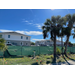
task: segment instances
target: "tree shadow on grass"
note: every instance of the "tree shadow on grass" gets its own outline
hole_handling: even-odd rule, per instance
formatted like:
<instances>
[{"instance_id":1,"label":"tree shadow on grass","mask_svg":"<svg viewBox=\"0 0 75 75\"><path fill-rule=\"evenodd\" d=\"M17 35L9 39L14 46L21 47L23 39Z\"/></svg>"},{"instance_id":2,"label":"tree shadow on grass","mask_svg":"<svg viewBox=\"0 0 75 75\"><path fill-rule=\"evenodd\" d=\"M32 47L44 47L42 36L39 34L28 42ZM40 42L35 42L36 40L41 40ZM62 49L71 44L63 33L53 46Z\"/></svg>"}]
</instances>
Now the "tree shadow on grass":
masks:
<instances>
[{"instance_id":1,"label":"tree shadow on grass","mask_svg":"<svg viewBox=\"0 0 75 75\"><path fill-rule=\"evenodd\" d=\"M39 65L38 62L34 62L36 63L32 63L31 65Z\"/></svg>"},{"instance_id":2,"label":"tree shadow on grass","mask_svg":"<svg viewBox=\"0 0 75 75\"><path fill-rule=\"evenodd\" d=\"M74 65L72 64L71 64L67 61L65 57L63 57L66 62L61 62L59 61L58 63L54 62L54 59L51 64L54 65L63 65L61 64L70 65Z\"/></svg>"},{"instance_id":3,"label":"tree shadow on grass","mask_svg":"<svg viewBox=\"0 0 75 75\"><path fill-rule=\"evenodd\" d=\"M67 61L65 57L64 58L64 59L68 65L74 65L72 64L71 64Z\"/></svg>"},{"instance_id":4,"label":"tree shadow on grass","mask_svg":"<svg viewBox=\"0 0 75 75\"><path fill-rule=\"evenodd\" d=\"M50 62L51 61L46 61L47 66Z\"/></svg>"},{"instance_id":5,"label":"tree shadow on grass","mask_svg":"<svg viewBox=\"0 0 75 75\"><path fill-rule=\"evenodd\" d=\"M75 59L73 59L69 57L68 56L67 54L66 56L67 58L73 61L75 61Z\"/></svg>"},{"instance_id":6,"label":"tree shadow on grass","mask_svg":"<svg viewBox=\"0 0 75 75\"><path fill-rule=\"evenodd\" d=\"M23 58L25 56L9 56L5 57L1 56L0 58Z\"/></svg>"}]
</instances>

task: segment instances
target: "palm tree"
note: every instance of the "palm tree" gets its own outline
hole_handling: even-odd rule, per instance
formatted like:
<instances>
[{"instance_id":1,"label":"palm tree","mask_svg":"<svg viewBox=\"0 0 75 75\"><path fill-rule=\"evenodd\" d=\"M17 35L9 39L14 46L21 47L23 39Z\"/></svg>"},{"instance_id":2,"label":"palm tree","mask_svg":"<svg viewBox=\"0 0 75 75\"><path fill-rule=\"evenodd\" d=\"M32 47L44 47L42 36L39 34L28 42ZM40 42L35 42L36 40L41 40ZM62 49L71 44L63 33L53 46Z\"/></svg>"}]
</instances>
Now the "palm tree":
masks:
<instances>
[{"instance_id":1,"label":"palm tree","mask_svg":"<svg viewBox=\"0 0 75 75\"><path fill-rule=\"evenodd\" d=\"M61 29L63 24L65 24L64 18L61 18L61 16L52 16L51 19L47 19L45 23L44 22L44 26L42 26L43 32L43 34L44 40L47 36L48 38L48 32L51 36L52 41L53 39L54 45L54 60L52 61L56 62L56 36L58 36L58 37L62 35L60 35L60 31Z\"/></svg>"},{"instance_id":2,"label":"palm tree","mask_svg":"<svg viewBox=\"0 0 75 75\"><path fill-rule=\"evenodd\" d=\"M69 14L65 16L66 18L66 22L67 26L65 30L65 34L67 37L65 49L64 53L66 54L64 55L67 55L66 51L67 53L67 47L70 35L71 35L71 31L73 27L73 25L75 21L75 14L71 15L72 14Z\"/></svg>"}]
</instances>

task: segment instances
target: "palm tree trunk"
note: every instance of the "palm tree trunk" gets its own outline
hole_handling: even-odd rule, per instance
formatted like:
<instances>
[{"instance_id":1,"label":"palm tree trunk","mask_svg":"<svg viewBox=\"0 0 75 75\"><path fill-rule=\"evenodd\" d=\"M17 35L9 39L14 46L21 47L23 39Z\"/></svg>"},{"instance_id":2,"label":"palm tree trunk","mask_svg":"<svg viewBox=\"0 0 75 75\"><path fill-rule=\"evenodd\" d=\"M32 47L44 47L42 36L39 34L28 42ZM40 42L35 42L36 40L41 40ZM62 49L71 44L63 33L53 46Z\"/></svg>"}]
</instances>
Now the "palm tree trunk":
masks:
<instances>
[{"instance_id":1,"label":"palm tree trunk","mask_svg":"<svg viewBox=\"0 0 75 75\"><path fill-rule=\"evenodd\" d=\"M67 36L66 44L64 53L67 57L67 47L69 39L69 36Z\"/></svg>"},{"instance_id":2,"label":"palm tree trunk","mask_svg":"<svg viewBox=\"0 0 75 75\"><path fill-rule=\"evenodd\" d=\"M55 64L56 62L56 33L54 36L54 60L53 60Z\"/></svg>"}]
</instances>

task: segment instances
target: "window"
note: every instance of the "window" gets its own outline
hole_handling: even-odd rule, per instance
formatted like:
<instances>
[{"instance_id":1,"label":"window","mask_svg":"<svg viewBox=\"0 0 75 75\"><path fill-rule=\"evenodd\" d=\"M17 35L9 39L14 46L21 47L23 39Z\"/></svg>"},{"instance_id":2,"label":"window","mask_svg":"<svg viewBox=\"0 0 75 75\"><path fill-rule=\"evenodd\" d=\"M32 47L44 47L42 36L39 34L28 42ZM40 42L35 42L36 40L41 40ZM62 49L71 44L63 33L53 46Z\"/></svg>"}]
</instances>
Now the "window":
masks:
<instances>
[{"instance_id":1,"label":"window","mask_svg":"<svg viewBox=\"0 0 75 75\"><path fill-rule=\"evenodd\" d=\"M0 38L2 38L2 35L0 35Z\"/></svg>"},{"instance_id":2,"label":"window","mask_svg":"<svg viewBox=\"0 0 75 75\"><path fill-rule=\"evenodd\" d=\"M10 38L10 35L8 35L8 38Z\"/></svg>"},{"instance_id":3,"label":"window","mask_svg":"<svg viewBox=\"0 0 75 75\"><path fill-rule=\"evenodd\" d=\"M21 39L23 39L23 36L21 36Z\"/></svg>"},{"instance_id":4,"label":"window","mask_svg":"<svg viewBox=\"0 0 75 75\"><path fill-rule=\"evenodd\" d=\"M26 40L28 40L28 37L26 37Z\"/></svg>"}]
</instances>

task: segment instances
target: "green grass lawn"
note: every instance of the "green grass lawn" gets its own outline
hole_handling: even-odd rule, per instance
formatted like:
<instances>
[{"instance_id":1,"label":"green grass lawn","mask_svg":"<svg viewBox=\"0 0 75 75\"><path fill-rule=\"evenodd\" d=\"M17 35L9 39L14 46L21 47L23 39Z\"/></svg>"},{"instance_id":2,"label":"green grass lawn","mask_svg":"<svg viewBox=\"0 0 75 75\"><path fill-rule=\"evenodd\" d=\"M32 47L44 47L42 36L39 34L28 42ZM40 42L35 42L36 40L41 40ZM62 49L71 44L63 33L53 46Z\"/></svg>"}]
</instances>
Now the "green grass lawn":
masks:
<instances>
[{"instance_id":1,"label":"green grass lawn","mask_svg":"<svg viewBox=\"0 0 75 75\"><path fill-rule=\"evenodd\" d=\"M53 55L39 55L41 56L36 56L33 60L33 57L27 57L27 56L16 58L18 57L14 58L10 58L12 57L6 58L0 58L0 65L44 65L52 63L53 57ZM56 62L65 62L64 58L61 56L60 56L56 58ZM71 54L67 56L69 57L74 60L75 60L75 54ZM70 59L64 56L67 61L70 60Z\"/></svg>"}]
</instances>

